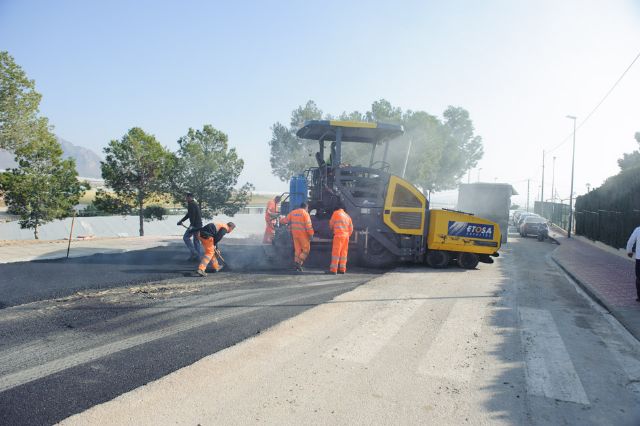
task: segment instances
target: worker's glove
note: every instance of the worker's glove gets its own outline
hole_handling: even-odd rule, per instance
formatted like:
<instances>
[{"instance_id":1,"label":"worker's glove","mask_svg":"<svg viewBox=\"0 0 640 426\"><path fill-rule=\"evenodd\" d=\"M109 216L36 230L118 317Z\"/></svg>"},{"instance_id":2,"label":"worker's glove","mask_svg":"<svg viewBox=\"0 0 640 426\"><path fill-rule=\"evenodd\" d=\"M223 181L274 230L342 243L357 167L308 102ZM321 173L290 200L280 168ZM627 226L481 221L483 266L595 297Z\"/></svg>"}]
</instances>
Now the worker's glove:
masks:
<instances>
[{"instance_id":1,"label":"worker's glove","mask_svg":"<svg viewBox=\"0 0 640 426\"><path fill-rule=\"evenodd\" d=\"M182 221L178 221L177 224L178 226L182 225Z\"/></svg>"},{"instance_id":2,"label":"worker's glove","mask_svg":"<svg viewBox=\"0 0 640 426\"><path fill-rule=\"evenodd\" d=\"M632 259L633 253L627 253L627 255L630 259L631 257Z\"/></svg>"}]
</instances>

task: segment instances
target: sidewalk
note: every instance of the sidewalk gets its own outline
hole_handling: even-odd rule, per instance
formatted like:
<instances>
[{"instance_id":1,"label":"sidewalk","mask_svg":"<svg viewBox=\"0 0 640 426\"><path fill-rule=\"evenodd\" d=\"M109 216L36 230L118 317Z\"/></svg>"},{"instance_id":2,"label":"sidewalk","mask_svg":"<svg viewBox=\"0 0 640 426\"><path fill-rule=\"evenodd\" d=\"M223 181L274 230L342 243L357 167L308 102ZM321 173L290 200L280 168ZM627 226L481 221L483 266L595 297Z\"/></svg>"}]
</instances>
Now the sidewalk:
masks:
<instances>
[{"instance_id":1,"label":"sidewalk","mask_svg":"<svg viewBox=\"0 0 640 426\"><path fill-rule=\"evenodd\" d=\"M568 239L564 236L556 235L557 241L561 244L552 254L553 260L568 274L592 297L602 305L632 334L640 341L640 303L635 301L636 297L634 261L615 253L614 250L602 249L591 243L575 238Z\"/></svg>"},{"instance_id":2,"label":"sidewalk","mask_svg":"<svg viewBox=\"0 0 640 426\"><path fill-rule=\"evenodd\" d=\"M156 247L182 243L182 237L163 236L147 236L143 237L109 238L99 238L83 240L72 240L69 257L77 257L88 256L99 253L119 253ZM36 260L64 258L67 254L68 240L32 241L17 240L15 241L3 241L0 245L0 264L5 263L22 262Z\"/></svg>"}]
</instances>

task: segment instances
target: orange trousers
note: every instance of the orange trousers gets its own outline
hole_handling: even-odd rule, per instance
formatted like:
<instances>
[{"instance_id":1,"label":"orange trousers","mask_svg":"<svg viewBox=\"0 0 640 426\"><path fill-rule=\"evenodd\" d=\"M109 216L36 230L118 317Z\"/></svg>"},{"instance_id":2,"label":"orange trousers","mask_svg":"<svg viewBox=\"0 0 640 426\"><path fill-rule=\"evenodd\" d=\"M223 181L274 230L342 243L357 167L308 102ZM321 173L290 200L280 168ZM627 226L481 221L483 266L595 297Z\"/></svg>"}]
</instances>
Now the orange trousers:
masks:
<instances>
[{"instance_id":1,"label":"orange trousers","mask_svg":"<svg viewBox=\"0 0 640 426\"><path fill-rule=\"evenodd\" d=\"M198 238L201 242L204 250L204 254L200 262L198 269L204 271L207 267L210 262L215 270L219 270L220 268L217 259L215 255L215 246L213 237L203 238L198 235Z\"/></svg>"},{"instance_id":2,"label":"orange trousers","mask_svg":"<svg viewBox=\"0 0 640 426\"><path fill-rule=\"evenodd\" d=\"M268 222L265 230L263 240L263 244L271 244L273 240L275 232L275 228L273 223L272 222Z\"/></svg>"},{"instance_id":3,"label":"orange trousers","mask_svg":"<svg viewBox=\"0 0 640 426\"><path fill-rule=\"evenodd\" d=\"M346 236L334 235L333 239L332 248L332 253L330 267L330 272L346 272L346 268L348 253L349 240L349 236L347 234Z\"/></svg>"},{"instance_id":4,"label":"orange trousers","mask_svg":"<svg viewBox=\"0 0 640 426\"><path fill-rule=\"evenodd\" d=\"M294 258L295 263L302 265L308 256L310 251L310 237L305 233L303 234L292 234L293 240L295 257Z\"/></svg>"}]
</instances>

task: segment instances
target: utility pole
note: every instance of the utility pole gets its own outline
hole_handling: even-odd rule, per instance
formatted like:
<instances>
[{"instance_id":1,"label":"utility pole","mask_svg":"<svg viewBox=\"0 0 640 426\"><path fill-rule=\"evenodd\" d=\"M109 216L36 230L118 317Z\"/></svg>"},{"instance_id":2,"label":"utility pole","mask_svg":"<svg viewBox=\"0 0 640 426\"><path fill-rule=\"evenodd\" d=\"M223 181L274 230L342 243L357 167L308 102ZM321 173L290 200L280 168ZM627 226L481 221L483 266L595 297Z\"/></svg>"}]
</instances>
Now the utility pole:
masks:
<instances>
[{"instance_id":1,"label":"utility pole","mask_svg":"<svg viewBox=\"0 0 640 426\"><path fill-rule=\"evenodd\" d=\"M573 135L572 161L571 172L570 198L569 201L570 201L569 208L570 208L569 215L569 220L567 233L567 237L571 239L571 232L573 221L573 210L572 206L573 198L574 171L575 155L576 125L576 117L574 116L567 115L567 118L572 119L574 124Z\"/></svg>"},{"instance_id":2,"label":"utility pole","mask_svg":"<svg viewBox=\"0 0 640 426\"><path fill-rule=\"evenodd\" d=\"M544 203L544 187L545 167L545 153L543 149L542 164L542 178L541 191L541 195L540 202L541 200L541 207L544 212L543 204L542 203Z\"/></svg>"},{"instance_id":3,"label":"utility pole","mask_svg":"<svg viewBox=\"0 0 640 426\"><path fill-rule=\"evenodd\" d=\"M551 197L552 203L555 202L555 164L556 158L554 155L553 160L552 179L552 187L551 191L552 191Z\"/></svg>"},{"instance_id":4,"label":"utility pole","mask_svg":"<svg viewBox=\"0 0 640 426\"><path fill-rule=\"evenodd\" d=\"M477 182L480 182L480 172L482 169L483 168L478 168L477 175Z\"/></svg>"},{"instance_id":5,"label":"utility pole","mask_svg":"<svg viewBox=\"0 0 640 426\"><path fill-rule=\"evenodd\" d=\"M526 207L526 211L529 212L529 199L530 183L530 179L527 179L527 198Z\"/></svg>"}]
</instances>

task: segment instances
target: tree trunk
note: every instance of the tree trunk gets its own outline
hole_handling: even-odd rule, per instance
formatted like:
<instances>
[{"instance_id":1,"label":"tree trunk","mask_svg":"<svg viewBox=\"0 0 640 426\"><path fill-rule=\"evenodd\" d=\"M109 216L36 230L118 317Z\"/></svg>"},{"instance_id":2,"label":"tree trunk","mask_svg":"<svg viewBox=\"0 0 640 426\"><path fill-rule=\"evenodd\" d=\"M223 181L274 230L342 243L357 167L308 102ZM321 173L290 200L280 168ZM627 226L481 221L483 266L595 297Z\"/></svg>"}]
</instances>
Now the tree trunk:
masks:
<instances>
[{"instance_id":1,"label":"tree trunk","mask_svg":"<svg viewBox=\"0 0 640 426\"><path fill-rule=\"evenodd\" d=\"M143 205L143 200L141 196L138 197L139 215L139 226L140 226L139 230L139 234L140 236L144 236L144 228L143 223L144 225Z\"/></svg>"},{"instance_id":2,"label":"tree trunk","mask_svg":"<svg viewBox=\"0 0 640 426\"><path fill-rule=\"evenodd\" d=\"M38 230L39 224L39 220L37 215L36 214L34 225L34 239L38 240L39 238Z\"/></svg>"}]
</instances>

